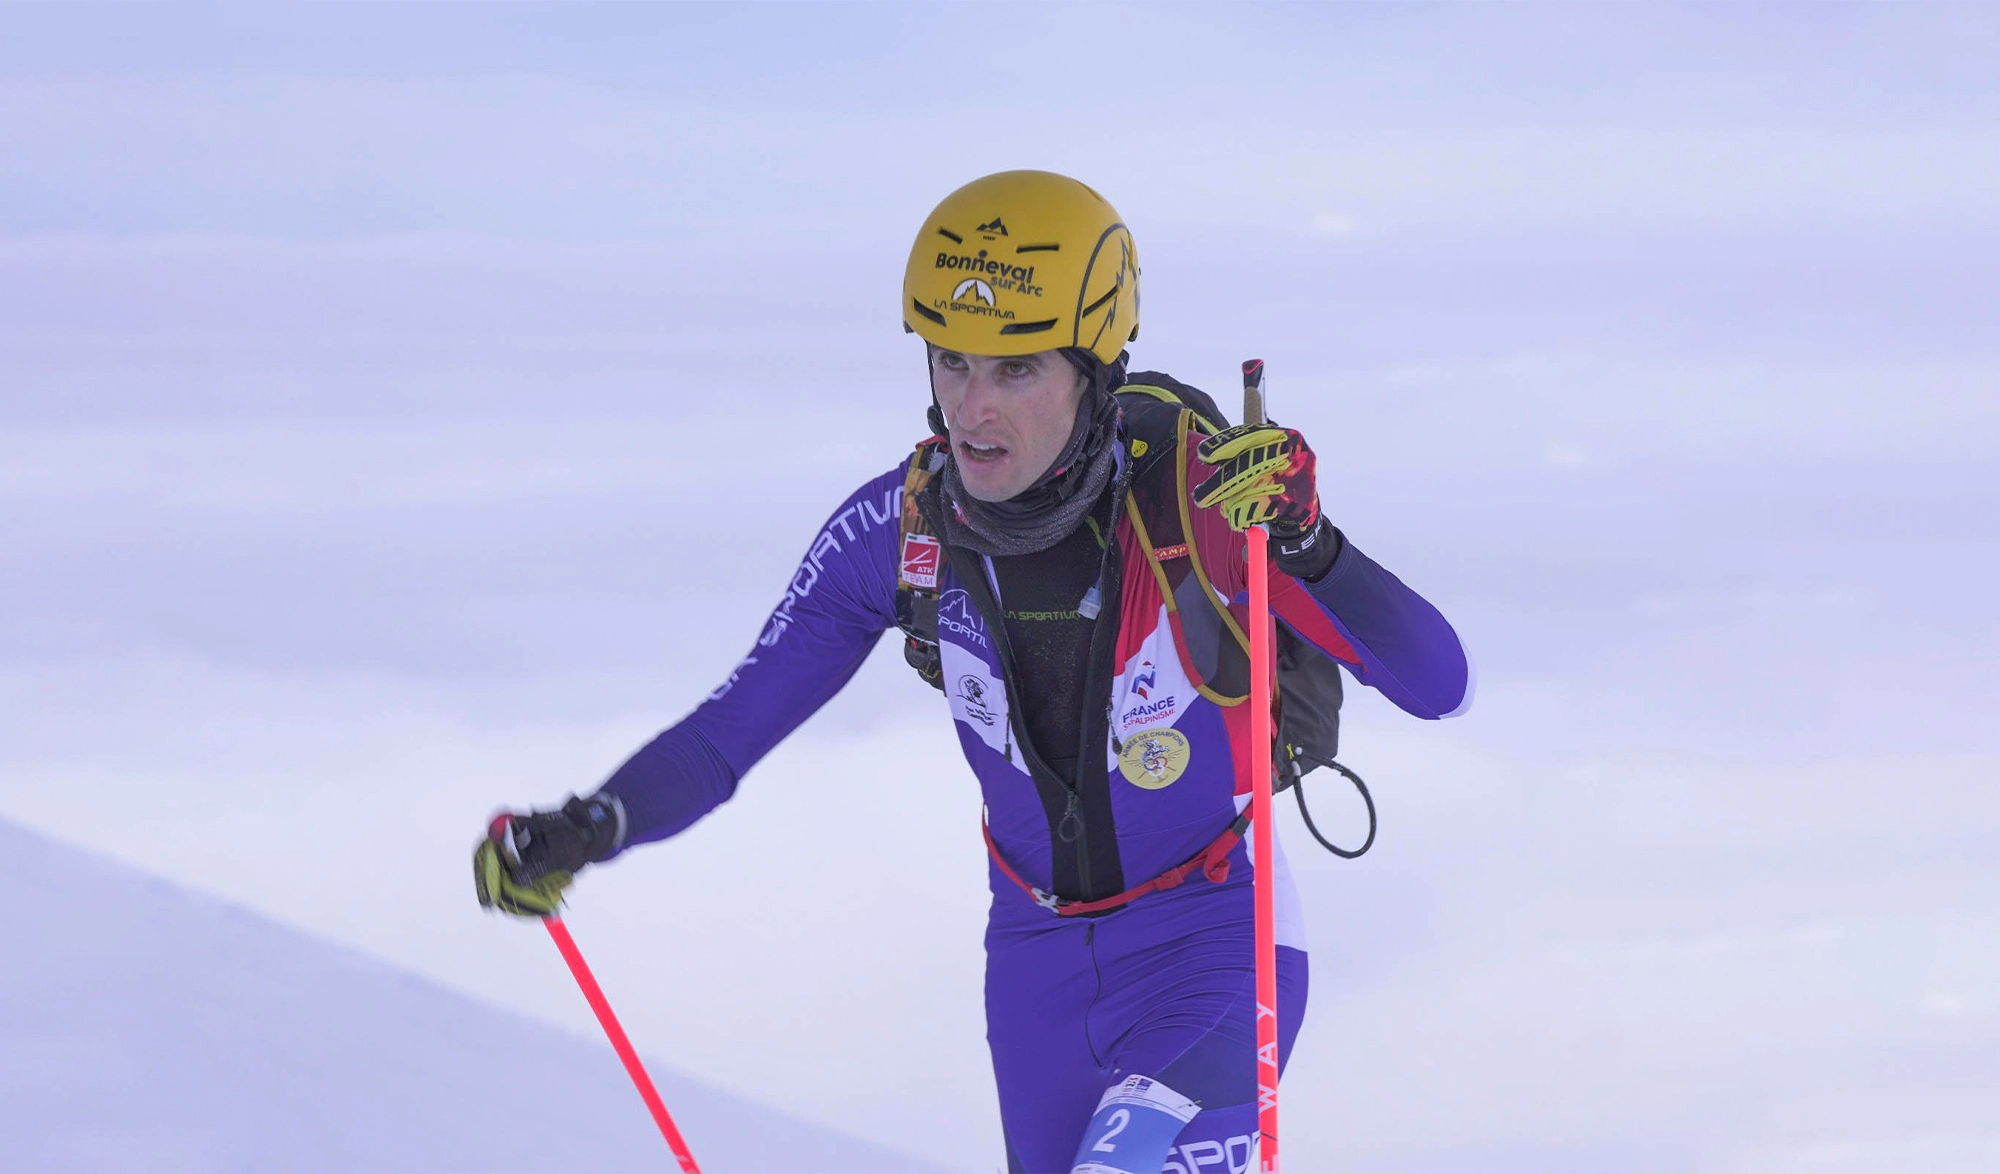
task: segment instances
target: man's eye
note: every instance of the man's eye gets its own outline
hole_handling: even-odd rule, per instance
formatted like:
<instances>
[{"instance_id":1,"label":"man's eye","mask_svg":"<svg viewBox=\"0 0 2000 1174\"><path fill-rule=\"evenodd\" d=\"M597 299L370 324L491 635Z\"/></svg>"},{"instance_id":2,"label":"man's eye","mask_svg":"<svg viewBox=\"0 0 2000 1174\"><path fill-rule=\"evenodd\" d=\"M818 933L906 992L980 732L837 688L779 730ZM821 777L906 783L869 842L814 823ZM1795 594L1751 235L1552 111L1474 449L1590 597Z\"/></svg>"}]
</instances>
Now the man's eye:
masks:
<instances>
[{"instance_id":1,"label":"man's eye","mask_svg":"<svg viewBox=\"0 0 2000 1174\"><path fill-rule=\"evenodd\" d=\"M1026 377L1033 374L1033 369L1030 364L1019 362L1005 364L1004 370L1007 375L1017 378Z\"/></svg>"}]
</instances>

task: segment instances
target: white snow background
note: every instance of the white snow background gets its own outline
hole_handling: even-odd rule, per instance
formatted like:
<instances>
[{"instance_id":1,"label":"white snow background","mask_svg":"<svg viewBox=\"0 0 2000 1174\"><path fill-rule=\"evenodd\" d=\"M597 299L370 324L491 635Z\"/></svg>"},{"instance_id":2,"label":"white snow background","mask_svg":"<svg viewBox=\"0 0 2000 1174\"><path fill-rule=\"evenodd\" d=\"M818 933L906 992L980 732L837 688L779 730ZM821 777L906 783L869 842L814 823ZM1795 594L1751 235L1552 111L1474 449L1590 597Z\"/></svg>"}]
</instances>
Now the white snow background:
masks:
<instances>
[{"instance_id":1,"label":"white snow background","mask_svg":"<svg viewBox=\"0 0 2000 1174\"><path fill-rule=\"evenodd\" d=\"M1427 725L1354 691L1342 755L1375 786L1382 839L1359 863L1322 855L1286 813L1314 948L1311 1008L1284 1097L1288 1169L1433 1172L1950 1172L2000 1169L2000 622L2000 8L1945 6L858 7L0 6L0 816L354 950L492 1008L436 997L446 1024L517 1013L556 1026L455 1077L494 1085L493 1126L537 1135L645 1129L637 1099L607 1083L597 1028L543 933L474 908L466 856L488 813L586 790L728 673L832 505L923 434L921 348L898 327L897 280L920 217L958 183L1003 167L1051 167L1096 184L1133 225L1146 277L1137 361L1228 395L1239 359L1269 360L1274 414L1312 438L1333 518L1459 624L1482 674L1471 715ZM950 1170L995 1170L1001 1158L979 1006L984 873L976 795L937 701L886 642L851 687L692 832L583 877L569 922L644 1053L675 1073ZM142 1137L155 1120L113 1059L185 1039L188 1084L314 1029L316 986L291 1006L248 999L205 1031L131 1041L108 984L36 980L27 953L88 959L78 943L185 924L197 904L120 905L63 851L5 831L0 1084L44 1073L21 1023L103 1021L105 1055L60 1058L108 1139ZM458 1120L367 1117L325 1127L408 1138L408 1169L439 1168ZM1354 800L1319 784L1322 822L1356 835ZM272 1073L273 1104L325 1078ZM49 1168L126 1169L112 1148ZM350 1136L356 1167L400 1168ZM319 1163L308 1140L266 1169Z\"/></svg>"},{"instance_id":2,"label":"white snow background","mask_svg":"<svg viewBox=\"0 0 2000 1174\"><path fill-rule=\"evenodd\" d=\"M609 1048L446 991L379 961L300 935L261 917L0 823L0 847L14 897L3 920L12 949L0 955L0 1035L0 1130L9 1171L143 1171L149 1174L285 1171L569 1171L661 1168L662 1142L647 1114L624 1111L638 1102ZM799 1121L663 1068L655 1078L690 1148L704 1153L712 1170L917 1171L925 1164Z\"/></svg>"}]
</instances>

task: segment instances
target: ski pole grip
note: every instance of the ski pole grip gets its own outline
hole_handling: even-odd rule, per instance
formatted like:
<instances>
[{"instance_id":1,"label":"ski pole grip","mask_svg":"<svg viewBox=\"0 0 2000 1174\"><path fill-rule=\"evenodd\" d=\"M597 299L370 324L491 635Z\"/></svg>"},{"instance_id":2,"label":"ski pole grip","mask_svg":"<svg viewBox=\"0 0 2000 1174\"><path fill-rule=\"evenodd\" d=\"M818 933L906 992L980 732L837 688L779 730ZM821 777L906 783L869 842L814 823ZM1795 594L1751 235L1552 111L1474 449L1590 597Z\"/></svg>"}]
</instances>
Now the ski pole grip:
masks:
<instances>
[{"instance_id":1,"label":"ski pole grip","mask_svg":"<svg viewBox=\"0 0 2000 1174\"><path fill-rule=\"evenodd\" d=\"M1264 361L1260 359L1249 359L1242 363L1244 407L1243 422L1247 424L1260 424L1265 422L1265 394Z\"/></svg>"}]
</instances>

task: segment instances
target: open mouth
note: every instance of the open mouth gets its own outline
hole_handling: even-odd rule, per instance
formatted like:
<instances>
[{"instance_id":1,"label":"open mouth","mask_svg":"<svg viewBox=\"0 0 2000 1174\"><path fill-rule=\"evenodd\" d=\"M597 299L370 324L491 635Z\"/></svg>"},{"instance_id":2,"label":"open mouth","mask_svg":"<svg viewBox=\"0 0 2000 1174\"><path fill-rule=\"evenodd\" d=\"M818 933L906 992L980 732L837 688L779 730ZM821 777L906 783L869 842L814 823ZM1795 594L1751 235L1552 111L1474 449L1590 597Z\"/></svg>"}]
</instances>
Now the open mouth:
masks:
<instances>
[{"instance_id":1,"label":"open mouth","mask_svg":"<svg viewBox=\"0 0 2000 1174\"><path fill-rule=\"evenodd\" d=\"M1003 446L995 444L983 444L960 440L957 445L957 453L961 461L977 464L998 461L1008 455L1008 449Z\"/></svg>"}]
</instances>

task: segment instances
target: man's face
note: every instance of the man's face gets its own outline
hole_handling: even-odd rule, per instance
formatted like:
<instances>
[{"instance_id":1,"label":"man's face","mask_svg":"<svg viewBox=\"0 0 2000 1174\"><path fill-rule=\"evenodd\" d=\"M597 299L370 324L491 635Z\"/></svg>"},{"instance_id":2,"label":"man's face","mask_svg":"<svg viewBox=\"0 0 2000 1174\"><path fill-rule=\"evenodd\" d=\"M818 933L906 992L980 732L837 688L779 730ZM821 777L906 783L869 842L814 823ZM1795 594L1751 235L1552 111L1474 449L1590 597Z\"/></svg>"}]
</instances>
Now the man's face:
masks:
<instances>
[{"instance_id":1,"label":"man's face","mask_svg":"<svg viewBox=\"0 0 2000 1174\"><path fill-rule=\"evenodd\" d=\"M995 357L972 355L932 347L930 356L935 394L947 424L953 453L966 491L983 501L1002 501L1018 495L1048 471L1069 440L1087 380L1055 349L1024 356Z\"/></svg>"}]
</instances>

